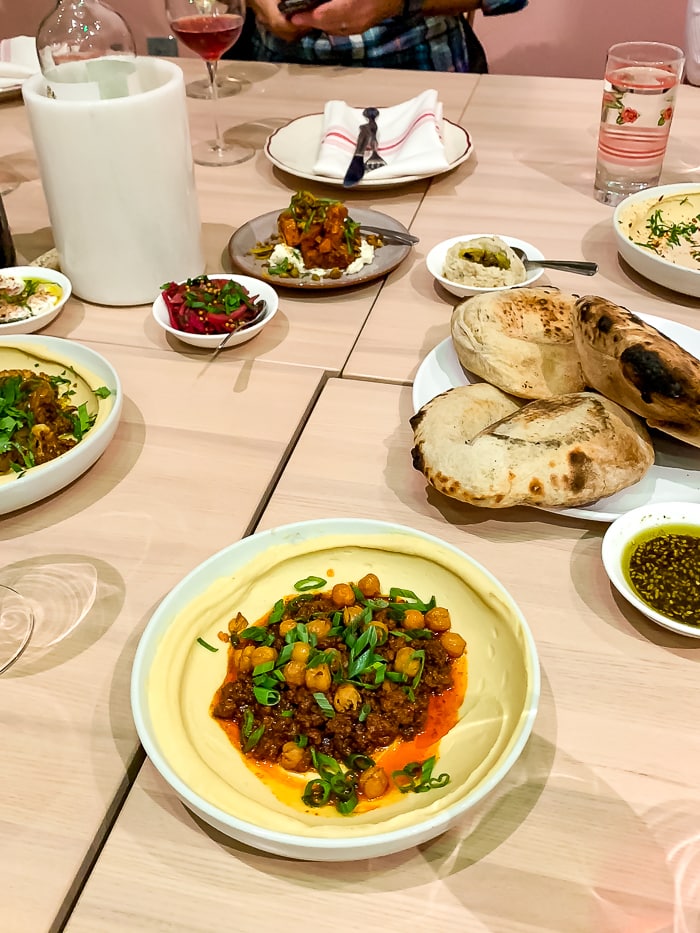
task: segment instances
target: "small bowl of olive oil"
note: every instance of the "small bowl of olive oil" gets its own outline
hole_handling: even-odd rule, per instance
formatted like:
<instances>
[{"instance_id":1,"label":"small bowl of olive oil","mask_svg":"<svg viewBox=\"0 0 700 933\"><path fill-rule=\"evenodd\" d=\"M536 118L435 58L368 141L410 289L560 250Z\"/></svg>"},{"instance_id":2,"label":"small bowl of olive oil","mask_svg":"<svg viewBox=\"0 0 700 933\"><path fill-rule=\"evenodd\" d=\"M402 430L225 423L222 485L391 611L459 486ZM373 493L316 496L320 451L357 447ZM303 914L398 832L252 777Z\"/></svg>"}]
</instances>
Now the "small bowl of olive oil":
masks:
<instances>
[{"instance_id":1,"label":"small bowl of olive oil","mask_svg":"<svg viewBox=\"0 0 700 933\"><path fill-rule=\"evenodd\" d=\"M644 506L626 513L611 524L603 538L602 549L603 564L612 584L629 602L650 619L669 630L700 639L700 503L670 502Z\"/></svg>"}]
</instances>

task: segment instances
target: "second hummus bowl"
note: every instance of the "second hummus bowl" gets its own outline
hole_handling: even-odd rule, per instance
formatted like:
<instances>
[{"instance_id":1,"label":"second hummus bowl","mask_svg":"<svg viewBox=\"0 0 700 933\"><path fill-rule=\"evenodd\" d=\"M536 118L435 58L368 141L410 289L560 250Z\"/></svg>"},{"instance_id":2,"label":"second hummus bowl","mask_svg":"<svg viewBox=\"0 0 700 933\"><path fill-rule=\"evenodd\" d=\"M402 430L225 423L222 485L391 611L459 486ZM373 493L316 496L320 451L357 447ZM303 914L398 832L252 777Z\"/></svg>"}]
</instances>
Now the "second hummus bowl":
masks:
<instances>
[{"instance_id":1,"label":"second hummus bowl","mask_svg":"<svg viewBox=\"0 0 700 933\"><path fill-rule=\"evenodd\" d=\"M355 860L392 853L427 841L440 834L496 787L519 757L532 730L540 692L539 665L534 641L523 615L504 587L485 569L459 549L428 534L391 523L361 519L320 519L274 528L243 539L211 557L182 580L161 603L148 624L138 646L132 672L131 701L138 734L153 764L189 809L215 828L250 846L279 855L317 861ZM282 595L294 592L294 581L328 576L337 582L357 581L372 572L386 585L433 596L451 612L452 628L467 644L467 688L454 725L439 742L435 772L450 779L429 793L406 793L389 803L346 815L289 804L264 779L264 770L250 767L209 712L213 695L226 676L228 644L218 638L239 611L254 625Z\"/></svg>"},{"instance_id":2,"label":"second hummus bowl","mask_svg":"<svg viewBox=\"0 0 700 933\"><path fill-rule=\"evenodd\" d=\"M700 258L700 231L691 229L700 227L696 219L700 214L700 183L682 183L657 186L640 191L624 199L614 210L613 225L618 252L633 269L654 283L689 296L700 297L700 259L693 259L693 252ZM671 251L668 247L671 238L678 243Z\"/></svg>"}]
</instances>

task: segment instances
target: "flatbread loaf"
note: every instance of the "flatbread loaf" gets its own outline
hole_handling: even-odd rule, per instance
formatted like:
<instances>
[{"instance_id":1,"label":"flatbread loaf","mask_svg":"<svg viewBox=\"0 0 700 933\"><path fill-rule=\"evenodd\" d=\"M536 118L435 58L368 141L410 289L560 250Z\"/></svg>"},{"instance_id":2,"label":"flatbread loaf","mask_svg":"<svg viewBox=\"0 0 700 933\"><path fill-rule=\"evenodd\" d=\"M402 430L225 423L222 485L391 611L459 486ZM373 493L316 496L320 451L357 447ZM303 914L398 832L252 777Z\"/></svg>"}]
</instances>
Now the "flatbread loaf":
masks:
<instances>
[{"instance_id":1,"label":"flatbread loaf","mask_svg":"<svg viewBox=\"0 0 700 933\"><path fill-rule=\"evenodd\" d=\"M700 361L673 341L626 309L600 297L585 296L577 300L574 318L574 338L587 384L609 398L644 418L649 426L695 446L700 446Z\"/></svg>"},{"instance_id":2,"label":"flatbread loaf","mask_svg":"<svg viewBox=\"0 0 700 933\"><path fill-rule=\"evenodd\" d=\"M413 466L424 474L430 484L445 495L480 507L499 508L521 505L555 508L584 506L639 481L654 461L654 449L642 421L598 393L582 392L532 402L510 412L496 422L478 429L483 419L469 412L474 406L483 413L499 411L516 405L495 387L473 384L452 389L424 405L410 421L414 432Z\"/></svg>"},{"instance_id":3,"label":"flatbread loaf","mask_svg":"<svg viewBox=\"0 0 700 933\"><path fill-rule=\"evenodd\" d=\"M503 290L469 298L456 306L452 314L451 329L454 348L463 367L506 392L527 399L546 398L570 392L581 391L586 387L574 341L572 322L576 297L553 288L541 287Z\"/></svg>"}]
</instances>

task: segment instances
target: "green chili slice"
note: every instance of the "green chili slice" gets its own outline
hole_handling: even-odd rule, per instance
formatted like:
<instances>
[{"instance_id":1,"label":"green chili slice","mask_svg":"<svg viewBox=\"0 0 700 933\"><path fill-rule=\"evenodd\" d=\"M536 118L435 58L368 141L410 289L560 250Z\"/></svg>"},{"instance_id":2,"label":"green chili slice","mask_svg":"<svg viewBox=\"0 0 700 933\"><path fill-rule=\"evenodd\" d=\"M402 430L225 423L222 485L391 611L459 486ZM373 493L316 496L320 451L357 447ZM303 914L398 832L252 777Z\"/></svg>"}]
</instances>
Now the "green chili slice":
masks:
<instances>
[{"instance_id":1,"label":"green chili slice","mask_svg":"<svg viewBox=\"0 0 700 933\"><path fill-rule=\"evenodd\" d=\"M326 580L317 576L310 576L298 581L294 584L294 588L299 592L303 592L314 589L317 589L326 585Z\"/></svg>"}]
</instances>

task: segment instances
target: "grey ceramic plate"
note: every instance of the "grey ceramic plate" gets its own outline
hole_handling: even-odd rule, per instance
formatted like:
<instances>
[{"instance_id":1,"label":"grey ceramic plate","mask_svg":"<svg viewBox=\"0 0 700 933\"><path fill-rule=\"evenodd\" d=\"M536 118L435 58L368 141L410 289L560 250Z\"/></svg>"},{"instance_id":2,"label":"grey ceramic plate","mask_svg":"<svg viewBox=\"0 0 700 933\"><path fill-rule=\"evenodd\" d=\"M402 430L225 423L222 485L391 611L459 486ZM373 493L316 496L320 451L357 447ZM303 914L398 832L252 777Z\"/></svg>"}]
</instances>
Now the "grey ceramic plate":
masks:
<instances>
[{"instance_id":1,"label":"grey ceramic plate","mask_svg":"<svg viewBox=\"0 0 700 933\"><path fill-rule=\"evenodd\" d=\"M346 288L370 282L387 274L397 267L407 256L411 250L410 246L387 244L376 250L374 261L362 268L359 272L336 279L313 280L309 278L295 278L270 275L261 261L251 255L250 250L259 243L268 240L277 230L277 219L283 208L252 219L241 226L231 238L228 245L229 255L234 266L246 274L265 280L276 286L313 290ZM353 207L349 214L354 221L404 233L409 232L401 223L380 212Z\"/></svg>"}]
</instances>

